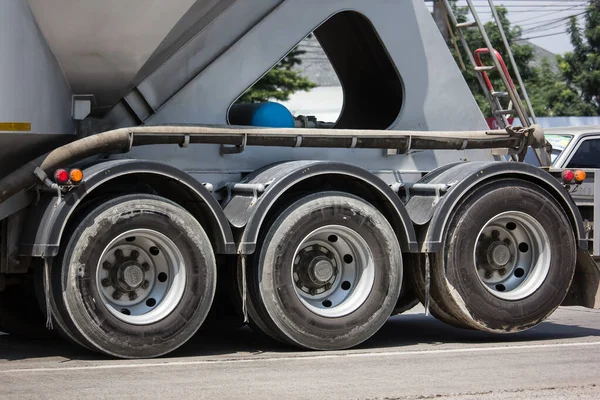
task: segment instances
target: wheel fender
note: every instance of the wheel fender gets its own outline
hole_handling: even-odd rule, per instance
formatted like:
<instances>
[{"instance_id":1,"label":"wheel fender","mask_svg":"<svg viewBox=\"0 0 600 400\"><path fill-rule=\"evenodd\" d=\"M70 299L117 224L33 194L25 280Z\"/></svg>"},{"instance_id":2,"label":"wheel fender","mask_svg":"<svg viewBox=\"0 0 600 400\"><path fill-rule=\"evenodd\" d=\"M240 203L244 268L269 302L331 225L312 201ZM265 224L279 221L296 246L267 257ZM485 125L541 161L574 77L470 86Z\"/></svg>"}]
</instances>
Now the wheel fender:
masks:
<instances>
[{"instance_id":1,"label":"wheel fender","mask_svg":"<svg viewBox=\"0 0 600 400\"><path fill-rule=\"evenodd\" d=\"M320 176L333 175L341 179L346 178L358 179L370 187L390 204L395 215L401 223L400 232L396 232L403 250L413 252L419 250L415 232L409 216L400 198L384 181L370 172L354 165L324 161L292 161L269 166L257 171L246 177L243 183L264 187L264 192L259 196L251 194L237 194L231 197L225 207L225 213L231 224L242 231L238 252L242 254L252 254L255 249L261 227L269 211L277 200L292 187L308 179Z\"/></svg>"},{"instance_id":2,"label":"wheel fender","mask_svg":"<svg viewBox=\"0 0 600 400\"><path fill-rule=\"evenodd\" d=\"M203 185L184 171L163 163L140 160L111 160L96 164L83 170L84 180L73 190L68 193L57 203L57 196L42 196L39 203L31 210L21 239L20 252L22 256L45 257L55 257L58 253L62 236L69 219L77 207L92 192L99 187L118 177L134 174L150 174L175 180L191 191L197 200L205 203L210 214L209 220L216 228L217 232L214 245L216 253L225 254L235 253L235 243L231 228L219 203Z\"/></svg>"},{"instance_id":3,"label":"wheel fender","mask_svg":"<svg viewBox=\"0 0 600 400\"><path fill-rule=\"evenodd\" d=\"M455 209L461 200L480 185L497 179L508 178L522 179L539 185L549 192L560 203L571 223L580 248L587 249L587 244L583 221L579 211L573 200L565 188L551 175L542 169L524 163L508 162L465 162L438 169L423 177L419 183L434 184L445 184L448 188L444 195L426 194L417 194L409 199L406 208L419 234L421 252L438 252L441 248L445 229Z\"/></svg>"}]
</instances>

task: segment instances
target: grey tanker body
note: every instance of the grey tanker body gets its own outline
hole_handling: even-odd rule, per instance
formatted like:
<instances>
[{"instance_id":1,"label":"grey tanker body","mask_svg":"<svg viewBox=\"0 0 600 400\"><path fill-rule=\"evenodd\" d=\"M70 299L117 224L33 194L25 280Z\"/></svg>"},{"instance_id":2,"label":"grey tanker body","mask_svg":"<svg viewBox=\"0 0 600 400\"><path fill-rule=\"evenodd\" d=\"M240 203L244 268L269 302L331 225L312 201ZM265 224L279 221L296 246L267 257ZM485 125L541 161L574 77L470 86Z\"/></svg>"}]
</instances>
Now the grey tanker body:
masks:
<instances>
[{"instance_id":1,"label":"grey tanker body","mask_svg":"<svg viewBox=\"0 0 600 400\"><path fill-rule=\"evenodd\" d=\"M459 326L495 332L518 331L536 325L563 302L598 308L598 269L590 253L594 220L587 211L583 216L569 193L582 183L559 181L547 170L503 159L520 155L531 145L544 162L545 137L537 126L491 132L423 1L212 0L138 1L74 1L5 0L0 9L0 330L31 335L46 324L84 347L118 357L150 357L165 354L182 345L200 327L214 301L230 301L243 319L277 340L309 349L337 349L355 346L373 335L389 316L421 301L441 320ZM300 115L291 129L239 126L232 108L240 97L310 33L315 35L340 79L345 99L339 119L310 128ZM514 87L506 92L519 113L523 106ZM497 105L498 92L485 93ZM496 115L501 123L506 113L502 109ZM27 313L32 321L19 321Z\"/></svg>"}]
</instances>

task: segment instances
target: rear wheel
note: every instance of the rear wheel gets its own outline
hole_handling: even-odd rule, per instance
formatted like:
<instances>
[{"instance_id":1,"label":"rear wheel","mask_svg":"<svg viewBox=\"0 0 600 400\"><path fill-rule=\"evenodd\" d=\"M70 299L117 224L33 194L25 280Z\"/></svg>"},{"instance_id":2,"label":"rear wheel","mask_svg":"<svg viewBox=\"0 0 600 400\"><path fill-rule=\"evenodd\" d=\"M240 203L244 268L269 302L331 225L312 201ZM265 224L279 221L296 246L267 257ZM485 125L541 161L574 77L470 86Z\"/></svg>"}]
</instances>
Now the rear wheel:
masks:
<instances>
[{"instance_id":1,"label":"rear wheel","mask_svg":"<svg viewBox=\"0 0 600 400\"><path fill-rule=\"evenodd\" d=\"M91 348L110 355L127 358L153 357L168 353L185 343L198 329L208 313L215 293L216 275L215 259L208 237L198 222L187 212L177 205L160 197L145 195L128 195L107 202L91 211L74 230L60 260L60 268L55 268L60 289L54 288L56 306L70 331L84 340Z\"/></svg>"},{"instance_id":2,"label":"rear wheel","mask_svg":"<svg viewBox=\"0 0 600 400\"><path fill-rule=\"evenodd\" d=\"M443 252L435 257L432 266L432 298L461 323L473 328L493 332L515 332L530 328L547 318L561 303L569 289L575 269L576 253L576 243L570 223L564 212L551 195L536 185L517 180L503 180L480 188L458 207L446 233Z\"/></svg>"},{"instance_id":3,"label":"rear wheel","mask_svg":"<svg viewBox=\"0 0 600 400\"><path fill-rule=\"evenodd\" d=\"M261 241L253 267L249 272L249 279L253 289L249 292L252 299L252 317L267 325L266 333L270 334L301 347L312 349L340 349L355 346L372 336L385 322L392 312L398 298L402 279L402 265L401 252L395 233L383 215L374 207L357 197L337 192L327 192L309 196L291 205L274 221Z\"/></svg>"}]
</instances>

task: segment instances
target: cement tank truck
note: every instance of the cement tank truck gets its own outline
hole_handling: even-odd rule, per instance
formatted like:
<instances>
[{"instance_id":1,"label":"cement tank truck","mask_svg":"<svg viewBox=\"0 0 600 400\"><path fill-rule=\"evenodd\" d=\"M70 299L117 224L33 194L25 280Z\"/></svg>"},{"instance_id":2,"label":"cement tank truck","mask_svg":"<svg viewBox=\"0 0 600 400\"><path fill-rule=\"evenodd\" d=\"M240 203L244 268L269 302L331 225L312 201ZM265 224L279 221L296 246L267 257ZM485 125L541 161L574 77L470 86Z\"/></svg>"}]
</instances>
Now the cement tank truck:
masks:
<instances>
[{"instance_id":1,"label":"cement tank truck","mask_svg":"<svg viewBox=\"0 0 600 400\"><path fill-rule=\"evenodd\" d=\"M599 307L599 275L594 256L596 208L592 200L576 203L571 193L594 192L593 172L549 169L548 145L530 109L522 85L517 89L498 50L491 46L476 12L472 22L460 23L448 12L460 42L463 29L481 29L487 46L467 54L502 130L490 130L423 1L213 0L134 1L4 0L0 5L0 331L39 336L51 329L82 347L116 357L134 358L163 356L185 343L203 324L211 308L228 297L245 320L275 340L305 349L326 350L350 348L372 337L388 318L420 302L437 318L455 326L499 333L517 332L537 325L562 304ZM319 122L292 114L279 104L236 104L237 99L310 33L317 38L342 83L345 103L338 121ZM506 87L495 91L488 78L488 73L499 73ZM541 168L519 162L532 147ZM523 127L508 127L507 115L519 116Z\"/></svg>"}]
</instances>

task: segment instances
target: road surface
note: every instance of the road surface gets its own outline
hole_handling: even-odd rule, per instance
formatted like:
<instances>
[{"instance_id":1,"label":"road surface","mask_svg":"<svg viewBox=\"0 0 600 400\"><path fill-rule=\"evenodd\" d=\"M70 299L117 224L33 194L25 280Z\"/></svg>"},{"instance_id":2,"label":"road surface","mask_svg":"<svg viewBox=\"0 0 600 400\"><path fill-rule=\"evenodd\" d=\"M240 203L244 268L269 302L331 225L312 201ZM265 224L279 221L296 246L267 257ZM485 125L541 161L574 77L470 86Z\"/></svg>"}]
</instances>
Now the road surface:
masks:
<instances>
[{"instance_id":1,"label":"road surface","mask_svg":"<svg viewBox=\"0 0 600 400\"><path fill-rule=\"evenodd\" d=\"M200 334L171 356L153 360L120 361L103 357L60 342L23 340L4 335L0 337L0 398L89 399L101 398L240 399L409 399L600 399L600 312L575 307L559 309L548 321L529 331L507 336L455 329L422 314L422 308L391 319L375 337L356 349L336 352L305 352L279 345L247 328L225 330Z\"/></svg>"}]
</instances>

